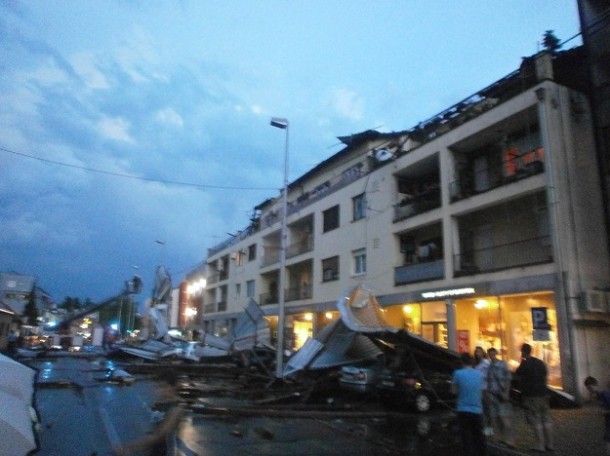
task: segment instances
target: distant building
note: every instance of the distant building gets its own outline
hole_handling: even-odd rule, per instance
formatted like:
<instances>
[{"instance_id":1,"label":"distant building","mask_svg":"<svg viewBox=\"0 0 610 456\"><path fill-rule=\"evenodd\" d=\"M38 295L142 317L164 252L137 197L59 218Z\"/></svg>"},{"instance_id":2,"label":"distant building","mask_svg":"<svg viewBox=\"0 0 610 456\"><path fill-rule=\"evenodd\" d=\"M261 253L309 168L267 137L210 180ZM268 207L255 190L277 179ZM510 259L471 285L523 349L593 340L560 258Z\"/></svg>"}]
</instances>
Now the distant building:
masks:
<instances>
[{"instance_id":1,"label":"distant building","mask_svg":"<svg viewBox=\"0 0 610 456\"><path fill-rule=\"evenodd\" d=\"M19 320L14 311L0 301L0 351L5 351L7 347L9 334L16 327Z\"/></svg>"},{"instance_id":2,"label":"distant building","mask_svg":"<svg viewBox=\"0 0 610 456\"><path fill-rule=\"evenodd\" d=\"M14 312L16 316L21 318L25 324L24 316L25 308L32 292L34 292L35 302L38 309L38 313L42 317L48 309L52 307L52 297L45 291L37 285L37 280L35 276L19 274L12 272L0 272L0 303Z\"/></svg>"}]
</instances>

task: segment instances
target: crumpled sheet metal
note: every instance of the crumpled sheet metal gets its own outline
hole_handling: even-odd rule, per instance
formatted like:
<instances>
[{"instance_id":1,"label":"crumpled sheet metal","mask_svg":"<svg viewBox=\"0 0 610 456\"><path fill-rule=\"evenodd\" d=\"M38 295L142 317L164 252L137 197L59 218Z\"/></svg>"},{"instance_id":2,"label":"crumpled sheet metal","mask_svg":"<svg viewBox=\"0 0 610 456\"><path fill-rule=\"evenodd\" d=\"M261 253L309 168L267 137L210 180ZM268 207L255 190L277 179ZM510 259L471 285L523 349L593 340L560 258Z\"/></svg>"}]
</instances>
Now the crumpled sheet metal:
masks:
<instances>
[{"instance_id":1,"label":"crumpled sheet metal","mask_svg":"<svg viewBox=\"0 0 610 456\"><path fill-rule=\"evenodd\" d=\"M382 310L377 300L371 291L360 286L356 286L345 290L340 298L337 302L337 306L344 324L353 331L364 333L397 332L399 328L389 325L386 321Z\"/></svg>"}]
</instances>

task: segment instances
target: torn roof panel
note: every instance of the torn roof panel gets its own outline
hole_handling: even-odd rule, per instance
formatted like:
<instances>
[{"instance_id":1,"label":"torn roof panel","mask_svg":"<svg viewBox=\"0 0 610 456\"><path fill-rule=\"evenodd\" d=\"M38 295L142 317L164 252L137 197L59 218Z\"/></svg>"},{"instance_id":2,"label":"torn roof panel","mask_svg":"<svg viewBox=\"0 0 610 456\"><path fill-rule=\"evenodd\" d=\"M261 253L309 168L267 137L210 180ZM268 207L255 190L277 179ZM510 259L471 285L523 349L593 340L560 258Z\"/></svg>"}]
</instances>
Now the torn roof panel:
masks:
<instances>
[{"instance_id":1,"label":"torn roof panel","mask_svg":"<svg viewBox=\"0 0 610 456\"><path fill-rule=\"evenodd\" d=\"M309 338L303 346L288 361L283 373L284 378L300 370L316 370L337 367L374 358L382 354L379 348L367 337L350 330L341 320L337 320L319 332L314 339Z\"/></svg>"},{"instance_id":2,"label":"torn roof panel","mask_svg":"<svg viewBox=\"0 0 610 456\"><path fill-rule=\"evenodd\" d=\"M258 345L270 345L270 330L268 322L260 306L252 299L250 299L247 306L239 317L233 329L231 340L235 350L241 351L251 349Z\"/></svg>"},{"instance_id":3,"label":"torn roof panel","mask_svg":"<svg viewBox=\"0 0 610 456\"><path fill-rule=\"evenodd\" d=\"M390 325L386 322L383 312L377 300L371 291L360 286L356 286L345 290L337 303L337 307L341 315L341 319L345 325L353 331L365 333L392 332L398 331L398 328Z\"/></svg>"}]
</instances>

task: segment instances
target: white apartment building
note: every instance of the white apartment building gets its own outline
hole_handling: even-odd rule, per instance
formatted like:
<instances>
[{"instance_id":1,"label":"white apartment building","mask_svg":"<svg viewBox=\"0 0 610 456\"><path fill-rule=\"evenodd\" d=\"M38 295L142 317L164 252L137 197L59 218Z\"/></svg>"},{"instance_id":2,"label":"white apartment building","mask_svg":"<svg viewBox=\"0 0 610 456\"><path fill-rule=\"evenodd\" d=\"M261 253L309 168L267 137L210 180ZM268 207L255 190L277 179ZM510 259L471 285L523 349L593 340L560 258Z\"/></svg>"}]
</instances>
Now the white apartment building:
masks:
<instances>
[{"instance_id":1,"label":"white apartment building","mask_svg":"<svg viewBox=\"0 0 610 456\"><path fill-rule=\"evenodd\" d=\"M519 364L521 343L528 342L548 365L550 384L580 397L584 377L607 375L610 313L608 298L610 283L608 242L589 101L578 89L579 79L573 72L582 56L580 48L553 55L542 53L525 60L517 71L414 128L393 134L371 131L340 138L346 147L290 184L288 192L285 305L286 323L285 338L288 348L297 348L337 316L335 303L347 287L360 284L372 290L385 311L387 322L451 349L472 352L476 346L496 347L513 367ZM205 267L190 274L188 282L206 278L206 286L190 296L190 305L197 306L206 331L224 334L251 297L259 303L277 329L282 207L281 195L260 204L247 230L208 251Z\"/></svg>"}]
</instances>

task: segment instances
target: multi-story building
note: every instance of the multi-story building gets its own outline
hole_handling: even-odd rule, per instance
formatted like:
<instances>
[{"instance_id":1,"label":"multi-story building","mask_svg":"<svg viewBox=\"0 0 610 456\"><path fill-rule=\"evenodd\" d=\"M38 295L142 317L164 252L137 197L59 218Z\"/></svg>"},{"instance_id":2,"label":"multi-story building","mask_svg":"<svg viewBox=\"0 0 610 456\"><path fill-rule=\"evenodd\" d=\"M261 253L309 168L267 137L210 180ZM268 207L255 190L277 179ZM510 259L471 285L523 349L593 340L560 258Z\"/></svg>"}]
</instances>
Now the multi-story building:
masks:
<instances>
[{"instance_id":1,"label":"multi-story building","mask_svg":"<svg viewBox=\"0 0 610 456\"><path fill-rule=\"evenodd\" d=\"M543 53L524 59L520 69L412 129L393 133L366 132L340 138L346 147L288 185L288 211L283 215L281 196L261 203L246 230L209 250L205 268L190 275L188 281L207 284L194 295L206 331L223 334L252 297L259 303L277 329L279 265L285 263L286 342L294 349L337 316L335 303L347 287L361 284L374 292L390 324L419 335L439 345L461 351L494 346L513 367L520 362L520 344L528 341L549 367L550 383L578 396L585 375L604 375L608 364L610 275L607 235L589 102L581 89L582 78L574 72L582 58L581 48L555 54ZM287 216L286 261L280 262L282 217Z\"/></svg>"}]
</instances>

